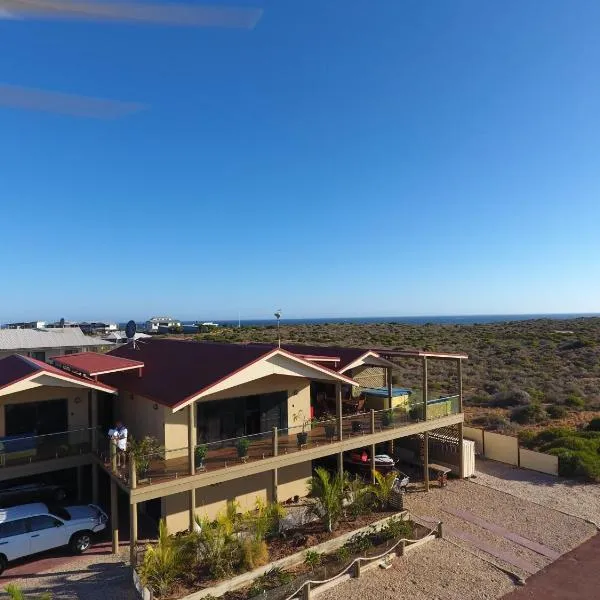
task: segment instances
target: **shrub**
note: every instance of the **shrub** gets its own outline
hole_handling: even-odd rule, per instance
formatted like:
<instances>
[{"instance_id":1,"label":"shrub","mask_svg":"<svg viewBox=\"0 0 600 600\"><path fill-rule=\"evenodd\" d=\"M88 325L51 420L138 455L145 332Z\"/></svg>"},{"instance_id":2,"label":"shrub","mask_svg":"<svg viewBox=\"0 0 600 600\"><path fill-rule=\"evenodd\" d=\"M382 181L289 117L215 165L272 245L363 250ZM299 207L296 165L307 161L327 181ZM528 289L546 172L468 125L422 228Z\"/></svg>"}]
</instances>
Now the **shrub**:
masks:
<instances>
[{"instance_id":1,"label":"shrub","mask_svg":"<svg viewBox=\"0 0 600 600\"><path fill-rule=\"evenodd\" d=\"M234 523L230 514L222 513L213 521L196 516L196 522L199 526L198 543L200 554L210 574L217 579L231 575L240 563L242 558L240 542L234 531Z\"/></svg>"},{"instance_id":2,"label":"shrub","mask_svg":"<svg viewBox=\"0 0 600 600\"><path fill-rule=\"evenodd\" d=\"M521 406L525 406L531 403L531 397L526 391L520 390L513 390L494 394L491 404L492 406L506 408L506 407Z\"/></svg>"},{"instance_id":3,"label":"shrub","mask_svg":"<svg viewBox=\"0 0 600 600\"><path fill-rule=\"evenodd\" d=\"M268 563L269 559L269 554L266 542L262 539L255 539L251 537L247 537L241 543L242 562L245 568L249 570L262 566Z\"/></svg>"},{"instance_id":4,"label":"shrub","mask_svg":"<svg viewBox=\"0 0 600 600\"><path fill-rule=\"evenodd\" d=\"M519 432L518 437L520 444L528 448L532 448L535 446L535 442L537 437L536 433L530 430L523 430Z\"/></svg>"},{"instance_id":5,"label":"shrub","mask_svg":"<svg viewBox=\"0 0 600 600\"><path fill-rule=\"evenodd\" d=\"M355 554L361 554L365 552L369 549L373 547L373 542L370 534L366 532L356 534L350 539L346 545L348 548L350 553Z\"/></svg>"},{"instance_id":6,"label":"shrub","mask_svg":"<svg viewBox=\"0 0 600 600\"><path fill-rule=\"evenodd\" d=\"M45 592L38 596L30 596L26 597L21 589L15 584L11 583L6 586L5 590L11 600L52 600L52 596L49 592Z\"/></svg>"},{"instance_id":7,"label":"shrub","mask_svg":"<svg viewBox=\"0 0 600 600\"><path fill-rule=\"evenodd\" d=\"M552 419L559 419L563 418L567 415L568 411L565 407L561 405L557 405L553 404L546 408L547 415Z\"/></svg>"},{"instance_id":8,"label":"shrub","mask_svg":"<svg viewBox=\"0 0 600 600\"><path fill-rule=\"evenodd\" d=\"M569 394L565 400L565 405L574 408L579 409L584 408L586 403L584 398L576 394Z\"/></svg>"},{"instance_id":9,"label":"shrub","mask_svg":"<svg viewBox=\"0 0 600 600\"><path fill-rule=\"evenodd\" d=\"M517 407L512 410L510 417L511 421L513 421L523 425L528 424L535 424L544 421L547 417L546 412L540 404L535 403L525 406Z\"/></svg>"},{"instance_id":10,"label":"shrub","mask_svg":"<svg viewBox=\"0 0 600 600\"><path fill-rule=\"evenodd\" d=\"M472 419L473 424L484 428L484 429L492 431L496 430L500 431L504 431L511 428L510 422L504 417L500 415L495 415L485 415Z\"/></svg>"},{"instance_id":11,"label":"shrub","mask_svg":"<svg viewBox=\"0 0 600 600\"><path fill-rule=\"evenodd\" d=\"M348 547L344 545L336 550L335 553L336 558L339 562L343 563L347 562L350 558L350 551Z\"/></svg>"},{"instance_id":12,"label":"shrub","mask_svg":"<svg viewBox=\"0 0 600 600\"><path fill-rule=\"evenodd\" d=\"M136 474L139 478L143 478L147 475L152 460L160 459L164 459L164 448L154 436L146 436L139 441L131 436L128 445L128 454L135 460Z\"/></svg>"},{"instance_id":13,"label":"shrub","mask_svg":"<svg viewBox=\"0 0 600 600\"><path fill-rule=\"evenodd\" d=\"M159 526L159 536L157 545L148 545L139 571L141 580L144 585L149 587L160 596L165 596L170 592L177 579L184 573L190 570L191 566L190 556L186 551L185 545L179 539L169 535L165 521L161 520Z\"/></svg>"},{"instance_id":14,"label":"shrub","mask_svg":"<svg viewBox=\"0 0 600 600\"><path fill-rule=\"evenodd\" d=\"M587 426L588 431L600 432L600 417L596 417L592 419L591 419Z\"/></svg>"},{"instance_id":15,"label":"shrub","mask_svg":"<svg viewBox=\"0 0 600 600\"><path fill-rule=\"evenodd\" d=\"M268 590L276 588L289 583L292 579L292 574L278 567L275 567L255 579L248 590L248 597L253 597L265 594Z\"/></svg>"},{"instance_id":16,"label":"shrub","mask_svg":"<svg viewBox=\"0 0 600 600\"><path fill-rule=\"evenodd\" d=\"M381 536L383 540L406 538L412 538L413 534L413 525L410 521L406 521L398 517L394 517L389 520L380 531Z\"/></svg>"},{"instance_id":17,"label":"shrub","mask_svg":"<svg viewBox=\"0 0 600 600\"><path fill-rule=\"evenodd\" d=\"M308 550L305 555L304 564L308 566L312 571L322 562L322 555L314 550Z\"/></svg>"}]
</instances>

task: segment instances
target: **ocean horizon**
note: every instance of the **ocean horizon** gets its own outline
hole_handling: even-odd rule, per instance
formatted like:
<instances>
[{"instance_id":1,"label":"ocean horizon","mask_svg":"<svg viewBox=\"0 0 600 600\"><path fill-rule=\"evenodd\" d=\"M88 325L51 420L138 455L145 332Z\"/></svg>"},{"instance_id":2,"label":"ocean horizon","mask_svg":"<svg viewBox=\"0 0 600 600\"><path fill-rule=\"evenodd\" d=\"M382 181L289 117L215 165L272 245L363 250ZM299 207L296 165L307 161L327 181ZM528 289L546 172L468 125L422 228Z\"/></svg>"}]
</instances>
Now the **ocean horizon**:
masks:
<instances>
[{"instance_id":1,"label":"ocean horizon","mask_svg":"<svg viewBox=\"0 0 600 600\"><path fill-rule=\"evenodd\" d=\"M548 314L461 315L431 316L405 316L347 317L293 318L281 318L281 325L356 324L372 324L391 323L413 325L423 325L427 324L466 325L501 323L541 319L562 320L591 317L600 317L600 313L551 313ZM275 318L268 319L216 319L203 318L194 320L184 320L180 322L184 325L191 325L197 322L213 322L223 326L230 326L263 327L277 324ZM138 325L145 325L141 321Z\"/></svg>"}]
</instances>

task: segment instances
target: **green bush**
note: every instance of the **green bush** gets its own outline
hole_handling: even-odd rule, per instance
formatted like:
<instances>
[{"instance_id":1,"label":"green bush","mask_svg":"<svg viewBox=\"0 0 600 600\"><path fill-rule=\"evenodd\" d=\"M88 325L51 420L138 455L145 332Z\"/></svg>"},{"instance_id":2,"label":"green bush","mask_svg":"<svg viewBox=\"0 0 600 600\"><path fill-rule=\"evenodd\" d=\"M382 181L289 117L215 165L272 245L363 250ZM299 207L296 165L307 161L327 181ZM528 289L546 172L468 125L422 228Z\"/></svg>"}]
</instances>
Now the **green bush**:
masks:
<instances>
[{"instance_id":1,"label":"green bush","mask_svg":"<svg viewBox=\"0 0 600 600\"><path fill-rule=\"evenodd\" d=\"M288 583L292 580L292 574L278 567L275 567L255 579L248 590L248 597L251 598L256 596L263 595L269 590L279 587Z\"/></svg>"},{"instance_id":2,"label":"green bush","mask_svg":"<svg viewBox=\"0 0 600 600\"><path fill-rule=\"evenodd\" d=\"M520 444L526 447L526 448L530 448L534 447L537 436L535 432L530 430L523 430L519 432L518 437Z\"/></svg>"},{"instance_id":3,"label":"green bush","mask_svg":"<svg viewBox=\"0 0 600 600\"><path fill-rule=\"evenodd\" d=\"M547 415L552 419L559 419L563 418L567 415L568 411L564 406L560 405L553 404L546 408Z\"/></svg>"},{"instance_id":4,"label":"green bush","mask_svg":"<svg viewBox=\"0 0 600 600\"><path fill-rule=\"evenodd\" d=\"M403 520L399 517L393 517L384 525L380 531L380 534L383 540L407 538L409 539L413 537L413 526L412 522Z\"/></svg>"},{"instance_id":5,"label":"green bush","mask_svg":"<svg viewBox=\"0 0 600 600\"><path fill-rule=\"evenodd\" d=\"M580 409L584 408L586 403L585 399L580 396L576 394L569 394L565 400L565 405L574 408Z\"/></svg>"},{"instance_id":6,"label":"green bush","mask_svg":"<svg viewBox=\"0 0 600 600\"><path fill-rule=\"evenodd\" d=\"M314 550L308 550L305 555L304 564L308 566L312 571L322 562L322 555Z\"/></svg>"},{"instance_id":7,"label":"green bush","mask_svg":"<svg viewBox=\"0 0 600 600\"><path fill-rule=\"evenodd\" d=\"M546 412L540 404L535 403L528 405L515 408L511 411L510 420L518 423L522 425L539 423L547 419L547 416Z\"/></svg>"},{"instance_id":8,"label":"green bush","mask_svg":"<svg viewBox=\"0 0 600 600\"><path fill-rule=\"evenodd\" d=\"M342 546L335 551L335 556L338 561L342 563L346 563L350 558L350 551L348 547L346 546Z\"/></svg>"},{"instance_id":9,"label":"green bush","mask_svg":"<svg viewBox=\"0 0 600 600\"><path fill-rule=\"evenodd\" d=\"M504 408L516 406L524 406L531 403L531 397L526 391L520 390L513 390L509 391L495 393L490 404L493 406Z\"/></svg>"}]
</instances>

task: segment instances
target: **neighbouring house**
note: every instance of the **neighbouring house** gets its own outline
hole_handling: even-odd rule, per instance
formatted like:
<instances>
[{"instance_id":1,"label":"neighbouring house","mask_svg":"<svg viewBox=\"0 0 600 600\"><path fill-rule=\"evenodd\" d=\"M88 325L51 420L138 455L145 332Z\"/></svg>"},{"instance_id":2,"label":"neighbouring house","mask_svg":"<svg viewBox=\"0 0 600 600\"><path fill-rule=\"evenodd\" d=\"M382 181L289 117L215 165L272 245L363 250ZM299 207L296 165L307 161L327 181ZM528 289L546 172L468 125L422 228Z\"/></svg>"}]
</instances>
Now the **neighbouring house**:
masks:
<instances>
[{"instance_id":1,"label":"neighbouring house","mask_svg":"<svg viewBox=\"0 0 600 600\"><path fill-rule=\"evenodd\" d=\"M46 325L46 321L33 321L31 322L25 322L9 323L4 325L3 328L12 329L43 329Z\"/></svg>"},{"instance_id":2,"label":"neighbouring house","mask_svg":"<svg viewBox=\"0 0 600 600\"><path fill-rule=\"evenodd\" d=\"M180 327L182 322L167 316L163 317L153 317L149 319L146 323L145 327L147 332L152 333L167 333L170 327Z\"/></svg>"},{"instance_id":3,"label":"neighbouring house","mask_svg":"<svg viewBox=\"0 0 600 600\"><path fill-rule=\"evenodd\" d=\"M107 353L85 352L53 357L53 365L17 353L0 360L0 481L18 480L22 476L68 471L76 473L78 494L110 506L113 551L118 550L120 505L128 506L131 549L136 543L139 512L153 520L164 519L172 533L192 527L195 514L214 516L233 498L244 509L252 508L257 497L281 502L308 494L307 482L317 461L330 460L343 471L348 456L358 449L367 449L373 469L377 453L397 453L419 466L426 490L429 486L430 471L446 452L446 462L462 476L462 365L465 354L282 345L215 343L153 338L118 345ZM118 464L106 432L118 419L127 425L130 439L153 438L161 447L148 454L129 455L126 467ZM428 397L428 362L441 359L456 365L457 395L438 399ZM420 401L407 389L394 386L394 370L402 360L412 360L423 377Z\"/></svg>"},{"instance_id":4,"label":"neighbouring house","mask_svg":"<svg viewBox=\"0 0 600 600\"><path fill-rule=\"evenodd\" d=\"M78 328L69 327L62 329L0 329L0 358L16 353L32 357L38 360L45 361L57 356L81 352L85 350L94 351L101 351L109 348L112 344L100 338L87 336Z\"/></svg>"},{"instance_id":5,"label":"neighbouring house","mask_svg":"<svg viewBox=\"0 0 600 600\"><path fill-rule=\"evenodd\" d=\"M81 322L79 325L80 329L87 335L96 335L105 334L114 331L118 331L118 326L116 323L100 322Z\"/></svg>"}]
</instances>

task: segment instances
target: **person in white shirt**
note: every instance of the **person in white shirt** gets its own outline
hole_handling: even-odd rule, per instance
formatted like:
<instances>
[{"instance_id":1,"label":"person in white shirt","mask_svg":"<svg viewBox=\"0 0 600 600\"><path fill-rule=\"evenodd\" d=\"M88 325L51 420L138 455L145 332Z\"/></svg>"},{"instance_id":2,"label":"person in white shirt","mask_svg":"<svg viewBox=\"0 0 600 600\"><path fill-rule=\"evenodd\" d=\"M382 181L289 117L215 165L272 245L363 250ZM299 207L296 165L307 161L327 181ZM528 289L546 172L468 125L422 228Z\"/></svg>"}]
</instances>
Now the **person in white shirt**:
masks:
<instances>
[{"instance_id":1,"label":"person in white shirt","mask_svg":"<svg viewBox=\"0 0 600 600\"><path fill-rule=\"evenodd\" d=\"M128 430L121 421L117 421L114 429L109 429L108 435L112 443L116 444L117 456L117 466L125 466L126 458Z\"/></svg>"}]
</instances>

